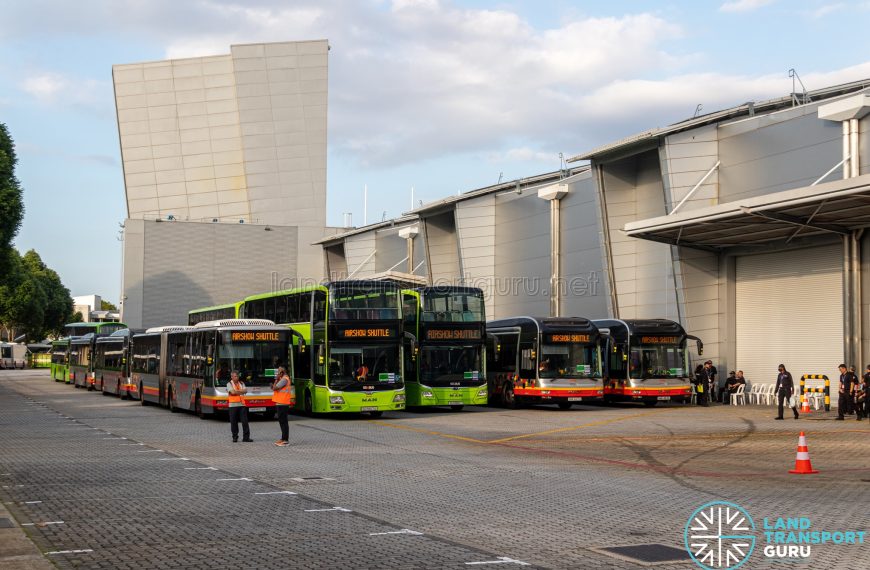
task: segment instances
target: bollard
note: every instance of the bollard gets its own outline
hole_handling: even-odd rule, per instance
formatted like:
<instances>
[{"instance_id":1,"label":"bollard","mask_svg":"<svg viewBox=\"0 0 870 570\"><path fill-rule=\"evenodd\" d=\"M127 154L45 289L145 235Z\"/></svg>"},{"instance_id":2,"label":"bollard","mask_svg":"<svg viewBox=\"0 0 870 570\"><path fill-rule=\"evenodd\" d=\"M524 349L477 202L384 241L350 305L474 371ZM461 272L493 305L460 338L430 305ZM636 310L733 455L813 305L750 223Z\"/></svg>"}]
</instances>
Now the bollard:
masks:
<instances>
[{"instance_id":1,"label":"bollard","mask_svg":"<svg viewBox=\"0 0 870 570\"><path fill-rule=\"evenodd\" d=\"M830 380L826 375L820 374L803 374L800 379L800 395L803 397L806 392L819 393L824 393L824 406L826 412L830 411ZM813 388L807 389L805 385L806 379L819 379L824 380L824 388Z\"/></svg>"}]
</instances>

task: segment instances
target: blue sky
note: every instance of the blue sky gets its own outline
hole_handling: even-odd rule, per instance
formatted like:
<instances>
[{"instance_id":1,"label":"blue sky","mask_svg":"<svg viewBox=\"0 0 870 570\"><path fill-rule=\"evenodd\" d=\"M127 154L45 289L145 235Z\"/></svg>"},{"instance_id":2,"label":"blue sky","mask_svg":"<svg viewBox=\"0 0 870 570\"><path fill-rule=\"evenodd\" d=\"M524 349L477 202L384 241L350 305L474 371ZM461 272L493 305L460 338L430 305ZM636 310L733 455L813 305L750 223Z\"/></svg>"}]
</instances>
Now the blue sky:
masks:
<instances>
[{"instance_id":1,"label":"blue sky","mask_svg":"<svg viewBox=\"0 0 870 570\"><path fill-rule=\"evenodd\" d=\"M369 185L369 222L410 209L410 187L423 203L497 182L559 169L559 152L571 156L612 140L691 116L699 103L706 113L747 101L783 96L792 91L788 70L795 67L809 89L870 77L870 1L845 2L764 0L644 2L573 2L565 0L518 0L501 2L430 0L82 0L77 2L0 0L0 117L16 141L27 212L16 245L22 250L35 248L75 294L97 293L116 303L120 286L119 224L126 214L111 82L111 64L225 53L233 43L327 38L330 42L328 196L328 224L341 225L343 212L352 212L355 224L362 223L363 185Z\"/></svg>"}]
</instances>

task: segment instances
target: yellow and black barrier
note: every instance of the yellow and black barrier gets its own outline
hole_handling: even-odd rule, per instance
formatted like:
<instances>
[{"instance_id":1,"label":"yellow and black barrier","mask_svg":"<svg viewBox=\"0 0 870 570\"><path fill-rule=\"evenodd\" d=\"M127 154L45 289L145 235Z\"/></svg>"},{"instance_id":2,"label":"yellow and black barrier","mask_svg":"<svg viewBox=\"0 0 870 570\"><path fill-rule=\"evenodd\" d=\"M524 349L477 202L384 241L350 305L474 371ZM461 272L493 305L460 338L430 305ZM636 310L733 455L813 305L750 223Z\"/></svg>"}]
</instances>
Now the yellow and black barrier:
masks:
<instances>
[{"instance_id":1,"label":"yellow and black barrier","mask_svg":"<svg viewBox=\"0 0 870 570\"><path fill-rule=\"evenodd\" d=\"M826 375L812 374L806 374L801 376L800 381L800 394L802 398L806 392L817 393L824 393L824 399L825 411L830 411L830 380ZM807 388L804 382L808 379L824 380L824 388Z\"/></svg>"}]
</instances>

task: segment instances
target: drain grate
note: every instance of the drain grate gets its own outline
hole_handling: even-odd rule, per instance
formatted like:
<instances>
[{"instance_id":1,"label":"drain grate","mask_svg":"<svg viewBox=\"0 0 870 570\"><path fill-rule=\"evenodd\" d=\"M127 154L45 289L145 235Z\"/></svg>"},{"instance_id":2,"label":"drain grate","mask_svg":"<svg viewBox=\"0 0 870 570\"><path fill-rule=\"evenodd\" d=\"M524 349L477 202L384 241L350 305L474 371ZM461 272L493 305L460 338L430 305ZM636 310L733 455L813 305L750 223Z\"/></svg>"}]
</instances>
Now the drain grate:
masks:
<instances>
[{"instance_id":1,"label":"drain grate","mask_svg":"<svg viewBox=\"0 0 870 570\"><path fill-rule=\"evenodd\" d=\"M591 550L617 558L645 566L652 566L662 564L681 562L690 562L691 558L685 549L657 543L649 544L630 545L598 548L591 548Z\"/></svg>"},{"instance_id":2,"label":"drain grate","mask_svg":"<svg viewBox=\"0 0 870 570\"><path fill-rule=\"evenodd\" d=\"M12 522L9 518L0 518L0 528L14 528L14 526Z\"/></svg>"}]
</instances>

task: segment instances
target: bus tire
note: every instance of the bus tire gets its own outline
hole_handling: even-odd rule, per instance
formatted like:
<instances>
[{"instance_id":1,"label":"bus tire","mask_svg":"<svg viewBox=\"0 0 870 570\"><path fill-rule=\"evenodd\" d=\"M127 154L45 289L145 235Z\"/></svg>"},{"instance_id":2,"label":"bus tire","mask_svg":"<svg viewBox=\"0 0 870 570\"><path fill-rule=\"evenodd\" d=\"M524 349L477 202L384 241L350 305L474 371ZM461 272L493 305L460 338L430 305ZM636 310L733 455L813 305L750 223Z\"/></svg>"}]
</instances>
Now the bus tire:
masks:
<instances>
[{"instance_id":1,"label":"bus tire","mask_svg":"<svg viewBox=\"0 0 870 570\"><path fill-rule=\"evenodd\" d=\"M194 411L197 416L203 420L208 419L210 415L203 412L200 392L196 392L194 404Z\"/></svg>"},{"instance_id":2,"label":"bus tire","mask_svg":"<svg viewBox=\"0 0 870 570\"><path fill-rule=\"evenodd\" d=\"M179 410L174 402L174 394L172 389L170 388L168 392L167 401L167 406L171 413L177 413Z\"/></svg>"},{"instance_id":3,"label":"bus tire","mask_svg":"<svg viewBox=\"0 0 870 570\"><path fill-rule=\"evenodd\" d=\"M140 402L141 406L145 406L149 405L149 402L147 402L143 389L143 385L141 382L139 385Z\"/></svg>"},{"instance_id":4,"label":"bus tire","mask_svg":"<svg viewBox=\"0 0 870 570\"><path fill-rule=\"evenodd\" d=\"M383 411L371 411L373 412L369 412L370 417L374 418L378 418L382 417L383 413Z\"/></svg>"},{"instance_id":5,"label":"bus tire","mask_svg":"<svg viewBox=\"0 0 870 570\"><path fill-rule=\"evenodd\" d=\"M310 391L306 391L303 402L303 413L308 416L313 416L313 404L311 395Z\"/></svg>"},{"instance_id":6,"label":"bus tire","mask_svg":"<svg viewBox=\"0 0 870 570\"><path fill-rule=\"evenodd\" d=\"M455 411L459 411L463 410L464 406L465 405L450 405L451 410Z\"/></svg>"},{"instance_id":7,"label":"bus tire","mask_svg":"<svg viewBox=\"0 0 870 570\"><path fill-rule=\"evenodd\" d=\"M658 401L656 400L645 399L643 402L644 406L649 407L655 407L658 403Z\"/></svg>"},{"instance_id":8,"label":"bus tire","mask_svg":"<svg viewBox=\"0 0 870 570\"><path fill-rule=\"evenodd\" d=\"M509 382L505 382L502 393L502 401L505 408L512 409L517 409L517 404L516 397L515 397L513 384Z\"/></svg>"},{"instance_id":9,"label":"bus tire","mask_svg":"<svg viewBox=\"0 0 870 570\"><path fill-rule=\"evenodd\" d=\"M564 401L566 402L558 402L558 407L563 410L567 410L571 408L573 404L574 403L570 402Z\"/></svg>"}]
</instances>

